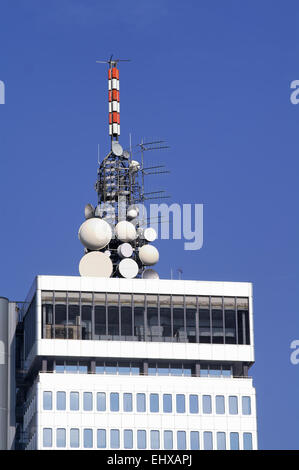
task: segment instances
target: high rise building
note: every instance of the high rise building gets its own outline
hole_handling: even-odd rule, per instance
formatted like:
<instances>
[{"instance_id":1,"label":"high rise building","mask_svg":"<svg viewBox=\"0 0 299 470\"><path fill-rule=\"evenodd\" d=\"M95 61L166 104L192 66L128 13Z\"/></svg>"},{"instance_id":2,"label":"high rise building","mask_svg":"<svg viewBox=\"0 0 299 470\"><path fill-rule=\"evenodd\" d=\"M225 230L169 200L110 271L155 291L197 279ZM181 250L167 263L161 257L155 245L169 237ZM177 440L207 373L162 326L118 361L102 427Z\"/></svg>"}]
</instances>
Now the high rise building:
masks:
<instances>
[{"instance_id":1,"label":"high rise building","mask_svg":"<svg viewBox=\"0 0 299 470\"><path fill-rule=\"evenodd\" d=\"M257 439L255 390L248 372L254 361L252 287L250 283L171 280L161 279L151 267L159 260L159 253L151 243L156 239L156 231L148 226L142 212L142 205L146 199L143 187L144 163L132 160L132 151L123 150L119 142L119 74L116 59L109 62L109 131L111 138L111 150L99 166L96 188L98 199L96 207L91 204L85 206L85 219L79 230L79 238L85 248L79 267L80 276L37 276L24 303L16 303L0 297L0 447L4 449L193 449L257 449Z\"/></svg>"}]
</instances>

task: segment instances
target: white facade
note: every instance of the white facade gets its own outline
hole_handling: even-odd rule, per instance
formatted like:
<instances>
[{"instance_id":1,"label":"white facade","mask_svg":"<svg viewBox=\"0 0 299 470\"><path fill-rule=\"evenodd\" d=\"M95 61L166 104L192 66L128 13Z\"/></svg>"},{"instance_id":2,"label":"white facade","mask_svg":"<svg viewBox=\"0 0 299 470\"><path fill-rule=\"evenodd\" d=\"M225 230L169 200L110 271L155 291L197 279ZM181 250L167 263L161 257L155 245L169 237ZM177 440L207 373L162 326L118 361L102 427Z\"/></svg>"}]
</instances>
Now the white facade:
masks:
<instances>
[{"instance_id":1,"label":"white facade","mask_svg":"<svg viewBox=\"0 0 299 470\"><path fill-rule=\"evenodd\" d=\"M119 359L133 361L144 359L157 362L167 360L176 362L199 361L209 364L210 370L216 363L252 364L254 359L252 295L251 283L239 283L171 280L109 279L75 277L37 276L27 299L28 303L36 293L36 339L25 361L25 368L29 373L38 358L46 358L78 361L84 359L112 361ZM250 377L222 376L206 376L141 375L113 373L76 373L38 370L25 404L23 428L25 433L32 428L26 449L68 449L72 448L113 449L198 449L236 449L257 449L256 405L255 390ZM249 298L250 344L217 344L135 341L123 341L68 339L43 339L41 299L41 291L128 293L151 295L214 296ZM78 397L78 409L70 409L75 406Z\"/></svg>"}]
</instances>

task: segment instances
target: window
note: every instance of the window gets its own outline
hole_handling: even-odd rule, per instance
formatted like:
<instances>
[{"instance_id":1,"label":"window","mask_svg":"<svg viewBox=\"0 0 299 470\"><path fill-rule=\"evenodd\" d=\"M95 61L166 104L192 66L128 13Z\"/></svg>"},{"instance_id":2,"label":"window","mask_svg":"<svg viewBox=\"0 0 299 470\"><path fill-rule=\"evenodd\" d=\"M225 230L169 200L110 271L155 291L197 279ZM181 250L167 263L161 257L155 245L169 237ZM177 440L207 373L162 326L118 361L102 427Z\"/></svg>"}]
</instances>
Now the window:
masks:
<instances>
[{"instance_id":1,"label":"window","mask_svg":"<svg viewBox=\"0 0 299 470\"><path fill-rule=\"evenodd\" d=\"M150 411L153 412L159 412L159 395L157 394L152 394L154 393L150 394Z\"/></svg>"},{"instance_id":2,"label":"window","mask_svg":"<svg viewBox=\"0 0 299 470\"><path fill-rule=\"evenodd\" d=\"M211 396L209 395L203 395L202 400L203 413L207 414L211 414L212 412Z\"/></svg>"},{"instance_id":3,"label":"window","mask_svg":"<svg viewBox=\"0 0 299 470\"><path fill-rule=\"evenodd\" d=\"M179 413L185 413L185 395L181 394L177 394L176 397L176 412Z\"/></svg>"},{"instance_id":4,"label":"window","mask_svg":"<svg viewBox=\"0 0 299 470\"><path fill-rule=\"evenodd\" d=\"M221 366L219 365L214 365L209 367L209 375L213 377L220 377L221 375Z\"/></svg>"},{"instance_id":5,"label":"window","mask_svg":"<svg viewBox=\"0 0 299 470\"><path fill-rule=\"evenodd\" d=\"M150 433L150 435L151 449L160 449L160 432L157 430L151 430Z\"/></svg>"},{"instance_id":6,"label":"window","mask_svg":"<svg viewBox=\"0 0 299 470\"><path fill-rule=\"evenodd\" d=\"M65 366L64 365L64 361L56 361L55 366L55 372L58 373L64 373Z\"/></svg>"},{"instance_id":7,"label":"window","mask_svg":"<svg viewBox=\"0 0 299 470\"><path fill-rule=\"evenodd\" d=\"M43 409L46 410L52 410L52 392L50 391L44 391L43 394Z\"/></svg>"},{"instance_id":8,"label":"window","mask_svg":"<svg viewBox=\"0 0 299 470\"><path fill-rule=\"evenodd\" d=\"M233 450L239 450L239 434L236 432L231 432L230 435L230 449Z\"/></svg>"},{"instance_id":9,"label":"window","mask_svg":"<svg viewBox=\"0 0 299 470\"><path fill-rule=\"evenodd\" d=\"M117 367L116 363L110 362L106 362L105 365L105 370L106 374L115 375L117 374Z\"/></svg>"},{"instance_id":10,"label":"window","mask_svg":"<svg viewBox=\"0 0 299 470\"><path fill-rule=\"evenodd\" d=\"M237 311L238 333L238 344L250 344L249 321L249 313L248 298L238 298L237 301Z\"/></svg>"},{"instance_id":11,"label":"window","mask_svg":"<svg viewBox=\"0 0 299 470\"><path fill-rule=\"evenodd\" d=\"M96 374L104 374L105 370L104 363L96 363Z\"/></svg>"},{"instance_id":12,"label":"window","mask_svg":"<svg viewBox=\"0 0 299 470\"><path fill-rule=\"evenodd\" d=\"M106 411L106 393L102 392L98 392L97 395L97 411Z\"/></svg>"},{"instance_id":13,"label":"window","mask_svg":"<svg viewBox=\"0 0 299 470\"><path fill-rule=\"evenodd\" d=\"M58 391L56 395L56 406L57 410L66 410L66 393L62 391Z\"/></svg>"},{"instance_id":14,"label":"window","mask_svg":"<svg viewBox=\"0 0 299 470\"><path fill-rule=\"evenodd\" d=\"M83 292L81 294L81 315L82 335L82 339L85 340L91 340L92 338L92 294Z\"/></svg>"},{"instance_id":15,"label":"window","mask_svg":"<svg viewBox=\"0 0 299 470\"><path fill-rule=\"evenodd\" d=\"M119 318L120 314L119 301L119 296L120 295L111 293L107 294L108 314L108 335L111 336L118 336L118 340L119 339L120 329Z\"/></svg>"},{"instance_id":16,"label":"window","mask_svg":"<svg viewBox=\"0 0 299 470\"><path fill-rule=\"evenodd\" d=\"M211 305L212 319L212 342L218 344L223 344L224 342L224 335L223 314L222 301L222 297L212 297L211 301L212 307Z\"/></svg>"},{"instance_id":17,"label":"window","mask_svg":"<svg viewBox=\"0 0 299 470\"><path fill-rule=\"evenodd\" d=\"M226 298L225 296L224 300L224 304L225 324L225 343L228 344L236 344L236 318L235 303L235 299L233 298Z\"/></svg>"},{"instance_id":18,"label":"window","mask_svg":"<svg viewBox=\"0 0 299 470\"><path fill-rule=\"evenodd\" d=\"M145 394L143 393L137 393L137 398L136 396L137 404L137 412L145 412L146 410L146 403Z\"/></svg>"},{"instance_id":19,"label":"window","mask_svg":"<svg viewBox=\"0 0 299 470\"><path fill-rule=\"evenodd\" d=\"M198 400L198 396L196 395L190 395L189 398L189 409L190 413L195 413L196 415L199 411Z\"/></svg>"},{"instance_id":20,"label":"window","mask_svg":"<svg viewBox=\"0 0 299 470\"><path fill-rule=\"evenodd\" d=\"M104 429L98 429L97 432L97 448L106 448L106 430Z\"/></svg>"},{"instance_id":21,"label":"window","mask_svg":"<svg viewBox=\"0 0 299 470\"><path fill-rule=\"evenodd\" d=\"M146 431L144 430L137 430L137 448L140 449L146 449Z\"/></svg>"},{"instance_id":22,"label":"window","mask_svg":"<svg viewBox=\"0 0 299 470\"><path fill-rule=\"evenodd\" d=\"M190 446L191 450L198 450L200 449L199 442L199 432L197 431L191 431L190 434Z\"/></svg>"},{"instance_id":23,"label":"window","mask_svg":"<svg viewBox=\"0 0 299 470\"><path fill-rule=\"evenodd\" d=\"M213 450L213 441L212 432L204 432L204 449L207 450Z\"/></svg>"},{"instance_id":24,"label":"window","mask_svg":"<svg viewBox=\"0 0 299 470\"><path fill-rule=\"evenodd\" d=\"M93 407L93 394L90 392L84 392L83 397L83 407L84 411L92 411Z\"/></svg>"},{"instance_id":25,"label":"window","mask_svg":"<svg viewBox=\"0 0 299 470\"><path fill-rule=\"evenodd\" d=\"M100 337L106 335L106 297L105 293L95 293L94 295L94 299L95 307L94 305L95 325L95 339L104 339Z\"/></svg>"},{"instance_id":26,"label":"window","mask_svg":"<svg viewBox=\"0 0 299 470\"><path fill-rule=\"evenodd\" d=\"M221 395L217 395L216 398L216 414L224 414L225 412L225 405L224 396Z\"/></svg>"},{"instance_id":27,"label":"window","mask_svg":"<svg viewBox=\"0 0 299 470\"><path fill-rule=\"evenodd\" d=\"M160 322L162 333L162 341L170 341L172 336L171 329L171 313L170 300L170 296L164 295L160 295L159 297L160 309Z\"/></svg>"},{"instance_id":28,"label":"window","mask_svg":"<svg viewBox=\"0 0 299 470\"><path fill-rule=\"evenodd\" d=\"M184 431L178 431L177 434L177 449L180 450L185 450L186 448L186 432Z\"/></svg>"},{"instance_id":29,"label":"window","mask_svg":"<svg viewBox=\"0 0 299 470\"><path fill-rule=\"evenodd\" d=\"M244 450L252 450L252 433L243 433L243 446Z\"/></svg>"},{"instance_id":30,"label":"window","mask_svg":"<svg viewBox=\"0 0 299 470\"><path fill-rule=\"evenodd\" d=\"M132 336L132 298L131 294L120 294L121 316L121 335L124 336Z\"/></svg>"},{"instance_id":31,"label":"window","mask_svg":"<svg viewBox=\"0 0 299 470\"><path fill-rule=\"evenodd\" d=\"M164 433L164 449L173 449L173 432L170 430L165 430Z\"/></svg>"},{"instance_id":32,"label":"window","mask_svg":"<svg viewBox=\"0 0 299 470\"><path fill-rule=\"evenodd\" d=\"M43 431L43 447L52 447L52 429L50 428L44 428Z\"/></svg>"},{"instance_id":33,"label":"window","mask_svg":"<svg viewBox=\"0 0 299 470\"><path fill-rule=\"evenodd\" d=\"M186 323L187 341L191 343L195 343L196 341L196 320L197 302L197 298L195 297L188 296L185 298L186 306Z\"/></svg>"},{"instance_id":34,"label":"window","mask_svg":"<svg viewBox=\"0 0 299 470\"><path fill-rule=\"evenodd\" d=\"M172 411L172 395L170 394L163 394L163 412L166 413L171 413Z\"/></svg>"},{"instance_id":35,"label":"window","mask_svg":"<svg viewBox=\"0 0 299 470\"><path fill-rule=\"evenodd\" d=\"M229 413L233 415L239 414L238 413L238 400L237 396L229 396Z\"/></svg>"},{"instance_id":36,"label":"window","mask_svg":"<svg viewBox=\"0 0 299 470\"><path fill-rule=\"evenodd\" d=\"M132 394L130 393L124 393L123 398L123 411L126 412L132 412L133 407L132 406Z\"/></svg>"},{"instance_id":37,"label":"window","mask_svg":"<svg viewBox=\"0 0 299 470\"><path fill-rule=\"evenodd\" d=\"M110 411L119 411L119 394L117 393L110 393Z\"/></svg>"},{"instance_id":38,"label":"window","mask_svg":"<svg viewBox=\"0 0 299 470\"><path fill-rule=\"evenodd\" d=\"M120 435L119 430L115 429L111 429L110 432L110 447L113 448L119 448L120 446Z\"/></svg>"},{"instance_id":39,"label":"window","mask_svg":"<svg viewBox=\"0 0 299 470\"><path fill-rule=\"evenodd\" d=\"M124 432L124 448L127 449L132 449L133 447L133 431L131 430L125 429Z\"/></svg>"},{"instance_id":40,"label":"window","mask_svg":"<svg viewBox=\"0 0 299 470\"><path fill-rule=\"evenodd\" d=\"M183 364L179 364L173 363L171 364L170 365L170 374L176 376L181 376L183 374L182 365Z\"/></svg>"},{"instance_id":41,"label":"window","mask_svg":"<svg viewBox=\"0 0 299 470\"><path fill-rule=\"evenodd\" d=\"M211 335L210 314L209 301L209 297L199 297L198 301L199 303L199 339L200 343L211 343Z\"/></svg>"},{"instance_id":42,"label":"window","mask_svg":"<svg viewBox=\"0 0 299 470\"><path fill-rule=\"evenodd\" d=\"M226 437L225 432L217 432L217 449L220 450L226 450Z\"/></svg>"},{"instance_id":43,"label":"window","mask_svg":"<svg viewBox=\"0 0 299 470\"><path fill-rule=\"evenodd\" d=\"M71 429L70 430L70 447L73 448L78 448L79 446L79 429L73 428Z\"/></svg>"},{"instance_id":44,"label":"window","mask_svg":"<svg viewBox=\"0 0 299 470\"><path fill-rule=\"evenodd\" d=\"M83 432L84 440L84 448L92 448L93 446L93 430L91 429L84 429L84 434Z\"/></svg>"},{"instance_id":45,"label":"window","mask_svg":"<svg viewBox=\"0 0 299 470\"><path fill-rule=\"evenodd\" d=\"M129 375L130 373L130 363L120 363L118 367L118 373L121 375Z\"/></svg>"},{"instance_id":46,"label":"window","mask_svg":"<svg viewBox=\"0 0 299 470\"><path fill-rule=\"evenodd\" d=\"M77 392L70 392L70 410L79 410L79 393Z\"/></svg>"},{"instance_id":47,"label":"window","mask_svg":"<svg viewBox=\"0 0 299 470\"><path fill-rule=\"evenodd\" d=\"M65 447L66 445L66 430L63 428L58 428L56 432L56 447L61 448Z\"/></svg>"},{"instance_id":48,"label":"window","mask_svg":"<svg viewBox=\"0 0 299 470\"><path fill-rule=\"evenodd\" d=\"M186 342L186 335L184 321L184 297L182 296L172 296L173 312L173 333L174 341L182 342Z\"/></svg>"},{"instance_id":49,"label":"window","mask_svg":"<svg viewBox=\"0 0 299 470\"><path fill-rule=\"evenodd\" d=\"M250 415L251 413L251 400L250 396L243 396L242 399L242 411L243 415Z\"/></svg>"}]
</instances>

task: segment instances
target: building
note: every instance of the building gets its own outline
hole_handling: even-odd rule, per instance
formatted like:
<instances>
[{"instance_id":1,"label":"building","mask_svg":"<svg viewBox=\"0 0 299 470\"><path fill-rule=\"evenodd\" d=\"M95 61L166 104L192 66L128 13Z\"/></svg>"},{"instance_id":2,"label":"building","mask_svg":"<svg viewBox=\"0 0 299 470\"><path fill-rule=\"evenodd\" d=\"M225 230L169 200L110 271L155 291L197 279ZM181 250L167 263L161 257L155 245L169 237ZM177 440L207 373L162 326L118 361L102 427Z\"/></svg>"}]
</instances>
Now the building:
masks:
<instances>
[{"instance_id":1,"label":"building","mask_svg":"<svg viewBox=\"0 0 299 470\"><path fill-rule=\"evenodd\" d=\"M79 267L80 276L37 276L25 301L21 304L0 298L0 448L33 449L193 449L257 449L256 405L255 390L248 372L254 361L252 286L248 283L164 280L150 267L159 260L159 252L151 244L157 235L139 216L138 203L144 203L145 194L137 179L144 176L144 165L132 159L132 153L122 149L119 143L119 75L116 61L109 60L109 132L111 136L111 150L99 166L97 184L98 204L95 209L90 203L85 206L85 220L79 230L79 238L85 248Z\"/></svg>"},{"instance_id":2,"label":"building","mask_svg":"<svg viewBox=\"0 0 299 470\"><path fill-rule=\"evenodd\" d=\"M255 390L247 373L254 360L252 301L251 284L175 280L111 279L73 277L37 276L19 315L17 337L16 378L21 377L21 386L17 392L16 415L16 447L30 449L66 448L143 449L257 449L257 439ZM2 308L2 320L6 317ZM13 400L13 387L10 391Z\"/></svg>"}]
</instances>

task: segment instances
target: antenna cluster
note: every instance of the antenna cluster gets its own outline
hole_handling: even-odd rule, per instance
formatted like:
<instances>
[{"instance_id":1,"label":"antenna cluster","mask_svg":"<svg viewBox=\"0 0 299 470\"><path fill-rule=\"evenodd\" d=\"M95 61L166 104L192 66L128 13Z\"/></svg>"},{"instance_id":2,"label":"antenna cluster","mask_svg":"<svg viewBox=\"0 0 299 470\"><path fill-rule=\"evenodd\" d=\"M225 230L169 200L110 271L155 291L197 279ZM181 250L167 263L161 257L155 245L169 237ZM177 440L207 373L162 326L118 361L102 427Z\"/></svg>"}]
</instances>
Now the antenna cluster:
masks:
<instances>
[{"instance_id":1,"label":"antenna cluster","mask_svg":"<svg viewBox=\"0 0 299 470\"><path fill-rule=\"evenodd\" d=\"M79 269L81 276L111 277L119 277L132 278L139 277L153 279L160 277L151 267L159 261L159 252L151 243L158 237L154 228L150 227L145 219L143 208L146 201L168 197L163 190L159 191L145 192L144 183L146 175L155 175L169 172L163 165L149 166L144 165L144 155L146 151L158 150L168 148L165 141L141 142L132 150L131 141L129 149L124 149L119 142L120 129L119 100L119 71L117 67L117 63L129 60L114 59L112 55L108 61L96 61L100 63L108 63L109 134L111 138L111 149L102 162L98 159L98 172L95 187L97 194L97 205L87 204L84 211L85 219L79 229L79 239L85 248L85 253L80 262ZM135 159L135 153L140 157L140 161Z\"/></svg>"}]
</instances>

